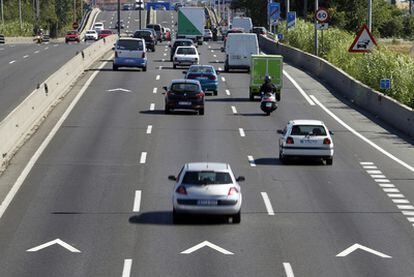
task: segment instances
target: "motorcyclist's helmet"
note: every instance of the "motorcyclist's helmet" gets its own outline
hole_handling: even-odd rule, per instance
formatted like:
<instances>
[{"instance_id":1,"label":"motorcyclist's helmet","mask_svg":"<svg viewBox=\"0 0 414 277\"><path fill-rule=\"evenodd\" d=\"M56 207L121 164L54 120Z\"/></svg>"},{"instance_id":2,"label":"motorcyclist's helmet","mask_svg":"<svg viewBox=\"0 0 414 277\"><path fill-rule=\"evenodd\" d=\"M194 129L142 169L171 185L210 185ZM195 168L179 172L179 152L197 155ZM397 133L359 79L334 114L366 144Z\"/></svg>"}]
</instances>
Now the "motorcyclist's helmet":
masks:
<instances>
[{"instance_id":1,"label":"motorcyclist's helmet","mask_svg":"<svg viewBox=\"0 0 414 277\"><path fill-rule=\"evenodd\" d=\"M270 83L271 81L271 76L266 75L265 78L265 83Z\"/></svg>"}]
</instances>

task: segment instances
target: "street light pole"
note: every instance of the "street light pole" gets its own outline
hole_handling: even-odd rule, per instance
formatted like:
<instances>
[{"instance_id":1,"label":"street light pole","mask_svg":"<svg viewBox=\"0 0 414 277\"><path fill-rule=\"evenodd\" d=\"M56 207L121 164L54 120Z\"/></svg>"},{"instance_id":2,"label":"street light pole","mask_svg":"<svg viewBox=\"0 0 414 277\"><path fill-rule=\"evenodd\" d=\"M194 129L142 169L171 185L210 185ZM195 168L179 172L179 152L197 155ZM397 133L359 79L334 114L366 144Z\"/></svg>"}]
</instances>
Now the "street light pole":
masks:
<instances>
[{"instance_id":1,"label":"street light pole","mask_svg":"<svg viewBox=\"0 0 414 277\"><path fill-rule=\"evenodd\" d=\"M22 11L21 0L19 0L19 15L20 29L22 29Z\"/></svg>"},{"instance_id":2,"label":"street light pole","mask_svg":"<svg viewBox=\"0 0 414 277\"><path fill-rule=\"evenodd\" d=\"M4 25L4 11L3 4L3 0L0 0L1 12L1 17L2 25Z\"/></svg>"},{"instance_id":3,"label":"street light pole","mask_svg":"<svg viewBox=\"0 0 414 277\"><path fill-rule=\"evenodd\" d=\"M117 0L117 23L118 21L117 27L118 37L120 37L121 30L120 17L120 0Z\"/></svg>"},{"instance_id":4,"label":"street light pole","mask_svg":"<svg viewBox=\"0 0 414 277\"><path fill-rule=\"evenodd\" d=\"M315 37L315 55L318 56L319 49L318 49L319 47L318 42L318 38L317 21L315 17L314 33ZM315 0L315 14L318 9L319 9L318 0Z\"/></svg>"},{"instance_id":5,"label":"street light pole","mask_svg":"<svg viewBox=\"0 0 414 277\"><path fill-rule=\"evenodd\" d=\"M139 29L142 29L142 11L141 7L143 7L141 0L140 0L139 5Z\"/></svg>"},{"instance_id":6,"label":"street light pole","mask_svg":"<svg viewBox=\"0 0 414 277\"><path fill-rule=\"evenodd\" d=\"M368 28L371 33L372 31L372 0L368 0Z\"/></svg>"}]
</instances>

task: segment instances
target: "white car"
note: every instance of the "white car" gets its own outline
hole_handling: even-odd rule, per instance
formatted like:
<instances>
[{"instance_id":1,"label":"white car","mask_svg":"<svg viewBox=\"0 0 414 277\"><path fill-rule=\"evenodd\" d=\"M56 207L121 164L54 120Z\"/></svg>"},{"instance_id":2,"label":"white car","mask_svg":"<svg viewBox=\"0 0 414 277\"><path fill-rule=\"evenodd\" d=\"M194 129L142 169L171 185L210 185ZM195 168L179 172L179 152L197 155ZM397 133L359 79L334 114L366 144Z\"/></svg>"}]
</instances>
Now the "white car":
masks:
<instances>
[{"instance_id":1,"label":"white car","mask_svg":"<svg viewBox=\"0 0 414 277\"><path fill-rule=\"evenodd\" d=\"M202 214L223 215L232 217L232 223L240 223L241 219L240 211L241 211L242 198L241 189L238 183L246 180L242 176L235 178L230 165L226 163L218 163L200 162L198 163L188 163L184 165L177 176L169 176L169 180L176 181L174 188L172 200L173 202L173 222L176 223L181 219L183 214Z\"/></svg>"},{"instance_id":2,"label":"white car","mask_svg":"<svg viewBox=\"0 0 414 277\"><path fill-rule=\"evenodd\" d=\"M213 39L213 34L211 30L209 29L204 29L204 41L208 41Z\"/></svg>"},{"instance_id":3,"label":"white car","mask_svg":"<svg viewBox=\"0 0 414 277\"><path fill-rule=\"evenodd\" d=\"M331 136L334 132L329 131L325 124L321 121L317 120L293 120L288 122L287 126L282 130L278 130L278 133L282 135L279 139L279 159L284 164L289 157L301 157L318 158L324 160L328 166L333 164L334 146L333 140Z\"/></svg>"},{"instance_id":4,"label":"white car","mask_svg":"<svg viewBox=\"0 0 414 277\"><path fill-rule=\"evenodd\" d=\"M96 22L94 25L93 29L98 32L98 33L104 29L104 24L101 22Z\"/></svg>"},{"instance_id":5,"label":"white car","mask_svg":"<svg viewBox=\"0 0 414 277\"><path fill-rule=\"evenodd\" d=\"M196 47L192 46L178 46L173 57L173 68L176 68L179 64L180 66L184 65L188 65L199 64L200 58Z\"/></svg>"},{"instance_id":6,"label":"white car","mask_svg":"<svg viewBox=\"0 0 414 277\"><path fill-rule=\"evenodd\" d=\"M98 40L98 34L96 30L87 30L85 34L85 38L84 36L85 41L88 40L96 40L94 41Z\"/></svg>"}]
</instances>

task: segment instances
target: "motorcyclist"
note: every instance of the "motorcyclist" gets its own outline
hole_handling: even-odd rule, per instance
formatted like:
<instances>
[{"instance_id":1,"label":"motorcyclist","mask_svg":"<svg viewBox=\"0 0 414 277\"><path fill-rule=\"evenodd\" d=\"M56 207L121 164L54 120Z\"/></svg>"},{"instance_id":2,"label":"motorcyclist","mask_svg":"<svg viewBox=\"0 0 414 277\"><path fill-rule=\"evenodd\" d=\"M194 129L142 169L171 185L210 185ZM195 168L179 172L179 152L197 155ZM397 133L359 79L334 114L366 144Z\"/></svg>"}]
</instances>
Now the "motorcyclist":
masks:
<instances>
[{"instance_id":1,"label":"motorcyclist","mask_svg":"<svg viewBox=\"0 0 414 277\"><path fill-rule=\"evenodd\" d=\"M272 82L271 77L267 75L264 80L264 82L261 87L260 90L261 93L263 93L263 97L271 97L276 94L276 98L279 102L280 96L276 87Z\"/></svg>"}]
</instances>

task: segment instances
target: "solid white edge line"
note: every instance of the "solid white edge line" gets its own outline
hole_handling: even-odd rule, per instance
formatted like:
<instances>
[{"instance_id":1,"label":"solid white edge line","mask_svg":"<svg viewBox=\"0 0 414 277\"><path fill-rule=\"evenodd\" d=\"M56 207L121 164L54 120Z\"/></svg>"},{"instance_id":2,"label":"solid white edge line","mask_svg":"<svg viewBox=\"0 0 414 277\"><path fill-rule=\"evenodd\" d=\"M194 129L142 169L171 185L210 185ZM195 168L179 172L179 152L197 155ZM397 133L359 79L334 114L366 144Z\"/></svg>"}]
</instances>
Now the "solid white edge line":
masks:
<instances>
[{"instance_id":1,"label":"solid white edge line","mask_svg":"<svg viewBox=\"0 0 414 277\"><path fill-rule=\"evenodd\" d=\"M155 103L151 103L150 106L150 111L153 111L155 108Z\"/></svg>"},{"instance_id":2,"label":"solid white edge line","mask_svg":"<svg viewBox=\"0 0 414 277\"><path fill-rule=\"evenodd\" d=\"M283 263L283 264L286 275L286 277L294 277L293 269L292 268L290 263L286 262Z\"/></svg>"},{"instance_id":3,"label":"solid white edge line","mask_svg":"<svg viewBox=\"0 0 414 277\"><path fill-rule=\"evenodd\" d=\"M244 131L243 128L239 128L239 132L241 137L245 137L246 136Z\"/></svg>"},{"instance_id":4,"label":"solid white edge line","mask_svg":"<svg viewBox=\"0 0 414 277\"><path fill-rule=\"evenodd\" d=\"M235 106L231 106L232 112L235 114L237 114L237 110Z\"/></svg>"},{"instance_id":5,"label":"solid white edge line","mask_svg":"<svg viewBox=\"0 0 414 277\"><path fill-rule=\"evenodd\" d=\"M268 215L273 215L271 216L275 215L274 211L269 198L267 193L265 192L261 192L261 195L265 204L267 212L268 212Z\"/></svg>"},{"instance_id":6,"label":"solid white edge line","mask_svg":"<svg viewBox=\"0 0 414 277\"><path fill-rule=\"evenodd\" d=\"M152 125L148 125L147 129L146 134L151 134L152 132Z\"/></svg>"},{"instance_id":7,"label":"solid white edge line","mask_svg":"<svg viewBox=\"0 0 414 277\"><path fill-rule=\"evenodd\" d=\"M146 163L147 153L148 152L142 152L141 155L140 160L140 164L145 164Z\"/></svg>"},{"instance_id":8,"label":"solid white edge line","mask_svg":"<svg viewBox=\"0 0 414 277\"><path fill-rule=\"evenodd\" d=\"M290 81L302 95L308 103L312 106L316 105L315 104L305 92L293 78L284 70L283 69L283 73Z\"/></svg>"},{"instance_id":9,"label":"solid white edge line","mask_svg":"<svg viewBox=\"0 0 414 277\"><path fill-rule=\"evenodd\" d=\"M132 259L126 259L125 258L124 263L122 274L122 277L130 277L132 265Z\"/></svg>"},{"instance_id":10,"label":"solid white edge line","mask_svg":"<svg viewBox=\"0 0 414 277\"><path fill-rule=\"evenodd\" d=\"M141 197L142 191L140 190L136 190L135 193L134 203L133 208L133 212L138 212L140 211Z\"/></svg>"},{"instance_id":11,"label":"solid white edge line","mask_svg":"<svg viewBox=\"0 0 414 277\"><path fill-rule=\"evenodd\" d=\"M0 218L1 218L22 185L35 164L43 152L54 137L62 125L85 92L96 76L99 72L99 70L93 73L89 78L63 114L59 120L55 125L39 147L33 155L21 173L4 199L0 207ZM103 68L108 62L104 62L97 68L99 69ZM112 59L112 55L109 59Z\"/></svg>"},{"instance_id":12,"label":"solid white edge line","mask_svg":"<svg viewBox=\"0 0 414 277\"><path fill-rule=\"evenodd\" d=\"M338 117L332 112L323 105L314 95L310 95L310 96L314 102L318 104L321 108L333 118L344 127L347 129L356 136L358 137L367 143L380 152L388 157L401 165L411 171L414 172L414 167L399 159L373 142L362 135L347 124Z\"/></svg>"}]
</instances>

